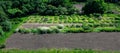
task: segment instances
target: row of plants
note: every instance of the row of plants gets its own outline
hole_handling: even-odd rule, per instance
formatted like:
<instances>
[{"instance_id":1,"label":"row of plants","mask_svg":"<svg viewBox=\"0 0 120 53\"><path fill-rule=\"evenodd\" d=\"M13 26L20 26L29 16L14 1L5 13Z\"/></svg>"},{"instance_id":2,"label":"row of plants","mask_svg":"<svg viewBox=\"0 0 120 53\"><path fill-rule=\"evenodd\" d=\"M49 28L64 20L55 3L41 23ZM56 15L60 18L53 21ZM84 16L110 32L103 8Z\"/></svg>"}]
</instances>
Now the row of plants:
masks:
<instances>
[{"instance_id":1,"label":"row of plants","mask_svg":"<svg viewBox=\"0 0 120 53\"><path fill-rule=\"evenodd\" d=\"M106 27L99 27L101 26L97 27L93 27L86 25L81 25L83 26L79 25L65 25L67 26L63 25L60 25L56 26L45 27L31 28L32 29L28 28L30 29L21 27L15 30L17 31L14 32L25 33L32 33L37 34L35 33L40 34L44 34L57 33L82 33L95 32L120 32L120 28L118 27L108 27L110 26Z\"/></svg>"},{"instance_id":2,"label":"row of plants","mask_svg":"<svg viewBox=\"0 0 120 53\"><path fill-rule=\"evenodd\" d=\"M107 26L112 25L119 24L120 21L118 20L120 20L119 15L111 14L105 14L99 18L94 16L95 15L91 15L90 17L84 15L82 16L77 15L65 16L66 15L58 16L36 16L38 15L34 16L30 16L27 18L29 18L27 22L25 23L59 23L57 24L61 23L65 24L63 23L83 23L92 24L96 25L94 24L103 25L109 25Z\"/></svg>"},{"instance_id":3,"label":"row of plants","mask_svg":"<svg viewBox=\"0 0 120 53\"><path fill-rule=\"evenodd\" d=\"M89 50L81 49L46 49L32 50L20 50L16 49L13 49L9 50L0 50L0 53L119 53L119 51L101 51L93 50L87 49Z\"/></svg>"}]
</instances>

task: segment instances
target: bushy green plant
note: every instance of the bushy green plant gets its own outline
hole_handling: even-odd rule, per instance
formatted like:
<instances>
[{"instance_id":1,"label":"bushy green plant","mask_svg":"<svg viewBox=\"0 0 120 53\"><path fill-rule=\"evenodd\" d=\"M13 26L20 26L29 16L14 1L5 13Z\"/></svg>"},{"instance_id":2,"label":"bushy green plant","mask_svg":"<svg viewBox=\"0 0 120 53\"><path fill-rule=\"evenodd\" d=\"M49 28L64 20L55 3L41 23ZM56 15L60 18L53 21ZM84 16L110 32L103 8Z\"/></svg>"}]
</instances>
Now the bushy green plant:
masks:
<instances>
[{"instance_id":1,"label":"bushy green plant","mask_svg":"<svg viewBox=\"0 0 120 53\"><path fill-rule=\"evenodd\" d=\"M79 33L84 32L84 29L82 28L66 28L63 30L67 33Z\"/></svg>"},{"instance_id":2,"label":"bushy green plant","mask_svg":"<svg viewBox=\"0 0 120 53\"><path fill-rule=\"evenodd\" d=\"M24 28L20 28L18 32L22 33L26 33L24 34L29 33L32 31L30 29Z\"/></svg>"},{"instance_id":3,"label":"bushy green plant","mask_svg":"<svg viewBox=\"0 0 120 53\"><path fill-rule=\"evenodd\" d=\"M54 6L57 6L62 5L63 6L70 2L70 0L49 0L49 2L48 3Z\"/></svg>"},{"instance_id":4,"label":"bushy green plant","mask_svg":"<svg viewBox=\"0 0 120 53\"><path fill-rule=\"evenodd\" d=\"M12 18L17 17L21 17L19 16L23 15L23 13L20 9L16 8L14 9L8 9L8 12Z\"/></svg>"},{"instance_id":5,"label":"bushy green plant","mask_svg":"<svg viewBox=\"0 0 120 53\"><path fill-rule=\"evenodd\" d=\"M86 2L88 0L71 0L71 2Z\"/></svg>"},{"instance_id":6,"label":"bushy green plant","mask_svg":"<svg viewBox=\"0 0 120 53\"><path fill-rule=\"evenodd\" d=\"M120 1L119 0L118 5L120 5Z\"/></svg>"},{"instance_id":7,"label":"bushy green plant","mask_svg":"<svg viewBox=\"0 0 120 53\"><path fill-rule=\"evenodd\" d=\"M5 21L9 18L8 17L4 11L0 9L0 23ZM0 8L1 8L1 7L0 6Z\"/></svg>"},{"instance_id":8,"label":"bushy green plant","mask_svg":"<svg viewBox=\"0 0 120 53\"><path fill-rule=\"evenodd\" d=\"M10 21L4 21L3 23L2 21L0 25L2 26L3 31L10 31L12 29L12 25Z\"/></svg>"},{"instance_id":9,"label":"bushy green plant","mask_svg":"<svg viewBox=\"0 0 120 53\"><path fill-rule=\"evenodd\" d=\"M116 32L116 28L114 27L103 27L101 30L101 32Z\"/></svg>"},{"instance_id":10,"label":"bushy green plant","mask_svg":"<svg viewBox=\"0 0 120 53\"><path fill-rule=\"evenodd\" d=\"M0 44L0 49L2 49L6 47L5 44Z\"/></svg>"},{"instance_id":11,"label":"bushy green plant","mask_svg":"<svg viewBox=\"0 0 120 53\"><path fill-rule=\"evenodd\" d=\"M0 37L4 35L4 33L0 25Z\"/></svg>"},{"instance_id":12,"label":"bushy green plant","mask_svg":"<svg viewBox=\"0 0 120 53\"><path fill-rule=\"evenodd\" d=\"M82 25L82 27L84 30L84 32L92 32L93 30L93 28L88 25Z\"/></svg>"},{"instance_id":13,"label":"bushy green plant","mask_svg":"<svg viewBox=\"0 0 120 53\"><path fill-rule=\"evenodd\" d=\"M60 24L58 25L57 26L58 29L63 29L65 26L61 24Z\"/></svg>"},{"instance_id":14,"label":"bushy green plant","mask_svg":"<svg viewBox=\"0 0 120 53\"><path fill-rule=\"evenodd\" d=\"M52 30L52 33L59 33L61 31L56 27L58 26L53 26L49 28Z\"/></svg>"},{"instance_id":15,"label":"bushy green plant","mask_svg":"<svg viewBox=\"0 0 120 53\"><path fill-rule=\"evenodd\" d=\"M31 33L38 33L38 30L36 29L31 29Z\"/></svg>"},{"instance_id":16,"label":"bushy green plant","mask_svg":"<svg viewBox=\"0 0 120 53\"><path fill-rule=\"evenodd\" d=\"M103 1L105 0L92 0L94 1L90 1L83 7L82 11L83 9L84 14L89 14L98 13L102 14L106 12L107 7L105 2Z\"/></svg>"}]
</instances>

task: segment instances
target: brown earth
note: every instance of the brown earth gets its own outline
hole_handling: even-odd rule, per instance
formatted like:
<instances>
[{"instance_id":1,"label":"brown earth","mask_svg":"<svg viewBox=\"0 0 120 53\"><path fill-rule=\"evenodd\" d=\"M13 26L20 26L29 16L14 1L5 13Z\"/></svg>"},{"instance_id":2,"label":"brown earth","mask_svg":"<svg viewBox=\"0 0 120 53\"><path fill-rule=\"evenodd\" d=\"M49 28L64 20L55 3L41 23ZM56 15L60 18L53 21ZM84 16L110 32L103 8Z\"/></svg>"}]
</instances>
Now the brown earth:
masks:
<instances>
[{"instance_id":1,"label":"brown earth","mask_svg":"<svg viewBox=\"0 0 120 53\"><path fill-rule=\"evenodd\" d=\"M25 23L20 27L27 28L32 28L43 27L47 27L60 25L81 25L82 27L82 24L78 23L66 23L62 24L54 23L46 23L48 24L42 23Z\"/></svg>"},{"instance_id":2,"label":"brown earth","mask_svg":"<svg viewBox=\"0 0 120 53\"><path fill-rule=\"evenodd\" d=\"M36 34L23 34L17 33L13 34L10 38L7 39L6 43L6 47L7 49L10 48L27 49L33 49L48 48L67 48L71 49L76 48L88 49L101 50L120 50L120 33L118 32L112 32L110 33L103 32L99 33L77 33L73 34L75 33L61 34L44 34L40 35Z\"/></svg>"}]
</instances>

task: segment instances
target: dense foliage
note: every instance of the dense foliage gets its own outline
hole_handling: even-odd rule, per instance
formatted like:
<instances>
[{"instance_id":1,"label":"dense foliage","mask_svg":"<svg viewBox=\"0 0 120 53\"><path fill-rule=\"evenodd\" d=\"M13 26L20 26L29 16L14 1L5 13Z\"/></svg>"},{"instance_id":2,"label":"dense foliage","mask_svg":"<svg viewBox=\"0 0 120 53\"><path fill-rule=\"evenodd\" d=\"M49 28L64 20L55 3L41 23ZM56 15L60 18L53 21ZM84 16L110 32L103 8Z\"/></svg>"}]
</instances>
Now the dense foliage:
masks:
<instances>
[{"instance_id":1,"label":"dense foliage","mask_svg":"<svg viewBox=\"0 0 120 53\"><path fill-rule=\"evenodd\" d=\"M46 1L40 0L9 0L11 1L7 1L1 2L1 3L0 7L1 5L3 9L4 7L4 12L8 15L10 16L8 17L17 17L33 14L48 15L61 15L66 14L66 15L71 13L67 12L71 10L71 8L73 8L72 4L71 6L69 0L50 0ZM62 10L67 10L65 11L60 11ZM60 13L61 12L63 13Z\"/></svg>"},{"instance_id":2,"label":"dense foliage","mask_svg":"<svg viewBox=\"0 0 120 53\"><path fill-rule=\"evenodd\" d=\"M82 8L84 9L82 9L85 14L89 14L98 13L102 14L106 12L107 7L104 1L105 0L93 0L95 1L90 1Z\"/></svg>"}]
</instances>

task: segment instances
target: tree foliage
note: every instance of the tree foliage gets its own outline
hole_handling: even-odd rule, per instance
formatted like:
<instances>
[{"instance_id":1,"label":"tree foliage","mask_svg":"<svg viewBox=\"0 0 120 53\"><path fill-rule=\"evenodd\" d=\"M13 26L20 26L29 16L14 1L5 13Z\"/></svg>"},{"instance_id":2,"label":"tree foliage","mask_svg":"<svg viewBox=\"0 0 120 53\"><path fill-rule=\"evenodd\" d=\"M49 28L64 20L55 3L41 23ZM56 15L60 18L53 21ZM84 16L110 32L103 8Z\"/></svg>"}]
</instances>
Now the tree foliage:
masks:
<instances>
[{"instance_id":1,"label":"tree foliage","mask_svg":"<svg viewBox=\"0 0 120 53\"><path fill-rule=\"evenodd\" d=\"M107 7L105 2L103 1L105 0L92 0L94 1L90 1L83 7L82 11L83 9L83 13L88 14L98 13L102 14L106 12Z\"/></svg>"}]
</instances>

